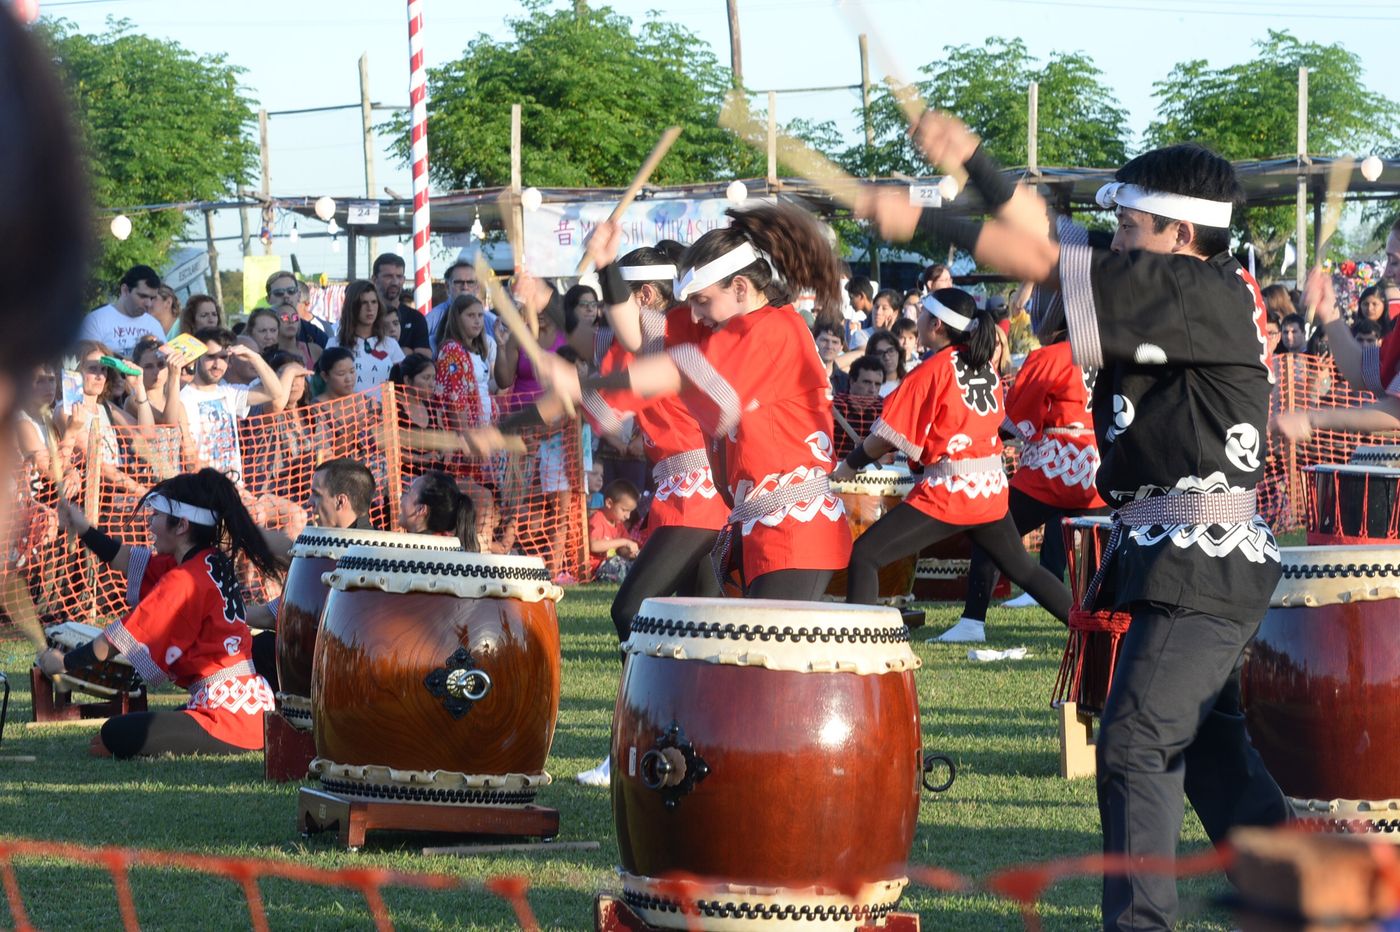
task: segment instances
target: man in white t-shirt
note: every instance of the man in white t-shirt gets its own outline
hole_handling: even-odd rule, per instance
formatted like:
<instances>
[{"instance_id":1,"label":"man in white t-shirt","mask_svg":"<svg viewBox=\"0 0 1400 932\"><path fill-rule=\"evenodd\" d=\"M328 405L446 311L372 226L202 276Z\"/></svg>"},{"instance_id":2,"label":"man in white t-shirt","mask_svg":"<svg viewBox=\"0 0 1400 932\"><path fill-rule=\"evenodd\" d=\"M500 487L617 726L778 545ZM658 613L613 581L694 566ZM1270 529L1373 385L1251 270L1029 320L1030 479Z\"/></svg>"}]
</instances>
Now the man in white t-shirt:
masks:
<instances>
[{"instance_id":1,"label":"man in white t-shirt","mask_svg":"<svg viewBox=\"0 0 1400 932\"><path fill-rule=\"evenodd\" d=\"M160 277L151 267L137 264L127 271L119 283L119 294L115 301L91 311L84 320L79 333L79 339L100 341L119 356L129 359L139 339L149 334L164 342L167 332L150 312L158 296Z\"/></svg>"},{"instance_id":2,"label":"man in white t-shirt","mask_svg":"<svg viewBox=\"0 0 1400 932\"><path fill-rule=\"evenodd\" d=\"M246 417L253 406L269 403L273 411L283 410L288 398L288 391L268 364L249 348L239 343L231 332L220 328L207 328L194 335L205 344L207 352L194 361L194 380L180 389L180 372L190 361L182 354L173 352L167 360L170 372L167 382L166 406L163 418L167 423L178 423L178 412L183 411L185 424L200 466L210 466L224 473L237 484L243 479L243 466L237 422ZM256 387L230 384L223 381L230 357L238 357L252 366L262 384Z\"/></svg>"}]
</instances>

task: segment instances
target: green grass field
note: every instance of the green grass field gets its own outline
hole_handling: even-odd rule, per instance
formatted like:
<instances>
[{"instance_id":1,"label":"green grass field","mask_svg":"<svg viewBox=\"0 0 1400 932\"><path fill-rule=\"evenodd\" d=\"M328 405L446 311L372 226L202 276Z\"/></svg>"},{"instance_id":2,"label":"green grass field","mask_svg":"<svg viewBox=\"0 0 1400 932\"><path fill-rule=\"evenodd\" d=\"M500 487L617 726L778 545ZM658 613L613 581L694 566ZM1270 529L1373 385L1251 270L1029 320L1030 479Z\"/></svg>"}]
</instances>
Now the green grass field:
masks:
<instances>
[{"instance_id":1,"label":"green grass field","mask_svg":"<svg viewBox=\"0 0 1400 932\"><path fill-rule=\"evenodd\" d=\"M87 756L94 725L29 726L28 650L11 642L1 655L14 689L0 756L29 754L36 762L0 761L0 825L6 835L90 844L115 844L188 852L191 863L209 855L258 856L326 867L369 865L481 878L508 872L530 877L530 902L542 926L570 929L589 928L593 895L617 889L617 853L606 789L582 788L572 778L605 754L618 676L615 636L607 616L612 587L573 587L560 604L564 680L558 728L548 768L556 781L539 799L561 811L561 841L598 840L602 849L512 856L424 857L422 839L393 838L356 853L336 852L327 840L300 838L294 826L296 786L263 782L261 755L119 762ZM923 642L957 618L954 606L937 606L915 640L925 748L951 754L960 766L955 787L941 796L924 795L912 860L981 878L1006 865L1097 852L1100 840L1092 780L1060 780L1055 718L1048 701L1064 640L1063 629L1041 611L993 609L988 621L989 647L1026 646L1031 654L1025 661L978 664L967 660L965 647ZM186 872L140 869L131 874L141 924L148 929L241 928L249 921L241 891L231 882ZM17 873L32 921L46 929L108 929L121 927L112 883L106 872L58 861L21 861ZM515 920L505 902L483 892L440 893L394 888L386 898L398 928L414 930L512 928ZM364 929L370 914L358 893L277 881L262 881L269 921L273 929ZM925 930L987 930L1020 928L1018 910L992 895L949 895L911 886L902 905L922 915ZM1080 878L1050 888L1040 908L1046 929L1089 929L1097 922L1098 880ZM1207 905L1226 888L1219 877L1182 883L1184 929L1228 929L1228 915ZM1198 822L1188 811L1181 850L1196 851L1206 844ZM178 705L179 695L168 690L153 697L155 705ZM0 903L0 922L12 923Z\"/></svg>"}]
</instances>

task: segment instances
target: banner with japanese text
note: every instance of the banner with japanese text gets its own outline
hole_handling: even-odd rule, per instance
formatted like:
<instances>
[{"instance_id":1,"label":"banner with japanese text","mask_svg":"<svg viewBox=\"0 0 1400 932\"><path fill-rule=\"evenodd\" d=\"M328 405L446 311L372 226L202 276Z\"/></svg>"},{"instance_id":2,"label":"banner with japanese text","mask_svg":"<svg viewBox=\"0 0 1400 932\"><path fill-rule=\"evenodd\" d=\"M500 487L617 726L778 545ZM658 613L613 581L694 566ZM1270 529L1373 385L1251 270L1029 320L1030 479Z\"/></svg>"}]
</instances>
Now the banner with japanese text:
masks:
<instances>
[{"instance_id":1,"label":"banner with japanese text","mask_svg":"<svg viewBox=\"0 0 1400 932\"><path fill-rule=\"evenodd\" d=\"M549 203L524 215L525 264L534 275L545 277L572 277L582 256L585 239L597 224L607 219L615 205L611 200L573 203ZM650 246L663 239L671 239L689 245L710 229L727 226L729 221L724 212L732 205L724 198L699 199L662 199L633 202L620 220L623 238L621 254L641 246Z\"/></svg>"}]
</instances>

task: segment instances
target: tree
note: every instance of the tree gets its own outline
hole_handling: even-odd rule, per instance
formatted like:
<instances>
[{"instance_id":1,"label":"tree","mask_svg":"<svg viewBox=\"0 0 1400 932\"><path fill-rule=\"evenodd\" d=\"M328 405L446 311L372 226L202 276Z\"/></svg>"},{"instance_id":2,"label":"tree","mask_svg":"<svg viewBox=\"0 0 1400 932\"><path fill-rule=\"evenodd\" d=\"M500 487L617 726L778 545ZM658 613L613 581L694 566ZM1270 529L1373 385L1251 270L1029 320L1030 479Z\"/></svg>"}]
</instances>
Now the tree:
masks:
<instances>
[{"instance_id":1,"label":"tree","mask_svg":"<svg viewBox=\"0 0 1400 932\"><path fill-rule=\"evenodd\" d=\"M1361 57L1342 46L1301 41L1286 32L1270 31L1268 37L1255 43L1256 54L1249 61L1213 70L1203 59L1179 63L1166 79L1156 84L1157 118L1149 127L1146 138L1152 147L1194 140L1233 160L1291 157L1297 150L1296 112L1298 68L1309 68L1308 139L1311 152L1339 155L1394 151L1398 143L1394 103L1365 87ZM1253 242L1267 267L1275 267L1284 245L1295 233L1294 207L1249 208L1234 225L1243 242Z\"/></svg>"},{"instance_id":2,"label":"tree","mask_svg":"<svg viewBox=\"0 0 1400 932\"><path fill-rule=\"evenodd\" d=\"M458 60L428 71L430 167L434 182L447 190L508 184L511 103L522 104L522 171L527 185L577 187L626 185L667 124L681 124L685 130L652 177L658 184L704 182L762 172L763 158L716 124L730 74L697 37L673 23L651 19L634 30L632 21L607 9L577 7L549 12L545 0L528 0L526 16L509 20L512 38L499 42L482 33ZM388 121L386 128L398 137L397 154L408 160L410 116L402 113Z\"/></svg>"},{"instance_id":3,"label":"tree","mask_svg":"<svg viewBox=\"0 0 1400 932\"><path fill-rule=\"evenodd\" d=\"M1043 165L1103 167L1120 165L1127 158L1127 116L1090 57L1082 53L1053 53L1044 65L1034 58L1021 40L992 37L981 46L947 46L938 60L922 67L915 86L927 104L956 114L981 136L986 150L1005 166L1024 165L1027 161L1028 91L1031 81L1039 82L1039 162ZM876 142L868 154L863 142L844 151L841 161L861 175L886 175L896 172L924 176L934 171L906 138L907 123L893 91L880 85L872 99L871 116Z\"/></svg>"},{"instance_id":4,"label":"tree","mask_svg":"<svg viewBox=\"0 0 1400 932\"><path fill-rule=\"evenodd\" d=\"M170 41L134 34L128 21L109 21L107 32L98 35L78 34L70 22L46 20L37 27L65 74L84 148L97 208L216 199L226 195L250 178L257 154L247 125L255 118L250 101L241 94L238 81L243 69L228 64L224 55L197 55ZM126 241L118 241L107 232L105 218L98 234L103 253L95 271L94 294L103 294L134 263L162 266L173 240L185 231L187 216L181 209L133 214L133 231Z\"/></svg>"}]
</instances>

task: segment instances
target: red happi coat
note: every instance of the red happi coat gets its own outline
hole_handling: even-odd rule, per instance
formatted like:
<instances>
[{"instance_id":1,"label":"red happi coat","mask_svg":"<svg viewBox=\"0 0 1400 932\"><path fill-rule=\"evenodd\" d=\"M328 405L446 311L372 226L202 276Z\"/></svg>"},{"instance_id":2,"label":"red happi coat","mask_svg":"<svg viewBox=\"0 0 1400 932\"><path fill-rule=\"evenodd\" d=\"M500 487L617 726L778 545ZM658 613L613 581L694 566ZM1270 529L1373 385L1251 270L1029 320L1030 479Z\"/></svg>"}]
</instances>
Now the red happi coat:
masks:
<instances>
[{"instance_id":1,"label":"red happi coat","mask_svg":"<svg viewBox=\"0 0 1400 932\"><path fill-rule=\"evenodd\" d=\"M703 328L695 342L669 347L668 352L683 376L682 399L707 435L720 438L726 470L725 480L737 506L752 498L789 485L828 476L834 464L832 408L828 380L807 324L791 306L767 306L734 318L718 329ZM738 523L737 532L743 536L743 573L749 582L768 572L786 569L842 569L848 564L852 540L841 498L829 490L754 520Z\"/></svg>"},{"instance_id":2,"label":"red happi coat","mask_svg":"<svg viewBox=\"0 0 1400 932\"><path fill-rule=\"evenodd\" d=\"M251 642L242 590L232 560L215 548L200 550L178 564L173 556L152 553L147 547L132 548L129 570L129 600L136 606L126 617L109 625L104 632L110 642L129 660L148 686L154 687L167 680L190 691L190 699L184 710L214 738L241 748L256 749L263 747L263 712L275 709L274 697L268 682L253 670Z\"/></svg>"},{"instance_id":3,"label":"red happi coat","mask_svg":"<svg viewBox=\"0 0 1400 932\"><path fill-rule=\"evenodd\" d=\"M1095 487L1099 456L1090 410L1093 370L1085 370L1073 363L1071 345L1066 341L1031 351L1006 397L1006 425L1025 442L1019 464L1010 481L1011 487L1043 503L1070 510L1104 507Z\"/></svg>"},{"instance_id":4,"label":"red happi coat","mask_svg":"<svg viewBox=\"0 0 1400 932\"><path fill-rule=\"evenodd\" d=\"M958 346L947 346L916 367L887 399L871 433L889 442L913 461L930 466L944 460L968 460L1000 455L1003 449L998 430L1003 420L1002 389L999 378L990 364L974 370L963 362ZM1004 470L999 468L969 475L940 476L930 475L919 481L904 501L931 517L950 524L970 526L999 520L1008 509L1008 484Z\"/></svg>"}]
</instances>

